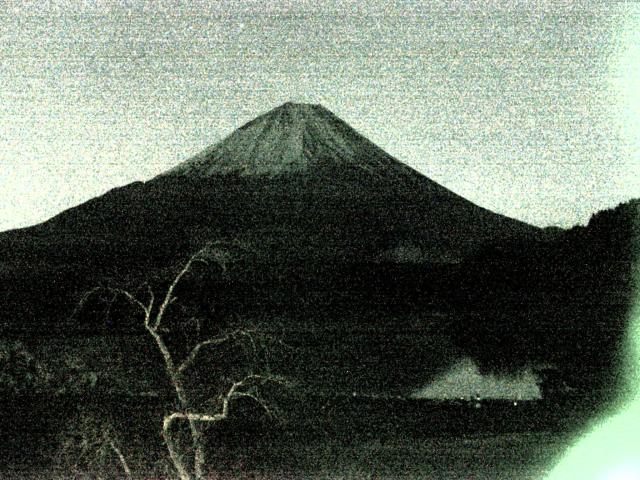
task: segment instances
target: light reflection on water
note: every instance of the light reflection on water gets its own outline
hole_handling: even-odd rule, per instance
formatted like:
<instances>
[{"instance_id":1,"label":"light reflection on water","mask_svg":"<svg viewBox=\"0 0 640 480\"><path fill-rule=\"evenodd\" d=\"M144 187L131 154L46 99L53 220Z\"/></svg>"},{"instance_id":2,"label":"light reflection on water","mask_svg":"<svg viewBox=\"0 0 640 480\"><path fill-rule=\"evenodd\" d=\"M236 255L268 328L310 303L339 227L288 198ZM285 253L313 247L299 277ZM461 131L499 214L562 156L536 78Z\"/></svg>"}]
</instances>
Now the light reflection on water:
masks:
<instances>
[{"instance_id":1,"label":"light reflection on water","mask_svg":"<svg viewBox=\"0 0 640 480\"><path fill-rule=\"evenodd\" d=\"M476 364L470 358L463 358L450 369L428 385L414 393L415 398L449 399L468 398L474 397L521 400L541 399L539 379L532 371L528 370L509 376L503 376L482 374Z\"/></svg>"}]
</instances>

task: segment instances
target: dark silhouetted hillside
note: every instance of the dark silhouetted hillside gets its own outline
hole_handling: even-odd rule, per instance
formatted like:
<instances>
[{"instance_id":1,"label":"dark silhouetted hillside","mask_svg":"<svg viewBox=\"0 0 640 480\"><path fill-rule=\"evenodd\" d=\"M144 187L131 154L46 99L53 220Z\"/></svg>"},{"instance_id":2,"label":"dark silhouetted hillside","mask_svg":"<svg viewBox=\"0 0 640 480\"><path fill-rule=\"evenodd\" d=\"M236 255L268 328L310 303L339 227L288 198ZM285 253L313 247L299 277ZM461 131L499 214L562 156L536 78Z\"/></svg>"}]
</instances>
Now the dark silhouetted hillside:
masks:
<instances>
[{"instance_id":1,"label":"dark silhouetted hillside","mask_svg":"<svg viewBox=\"0 0 640 480\"><path fill-rule=\"evenodd\" d=\"M457 344L477 359L486 371L513 371L521 366L552 365L559 370L566 382L582 394L611 396L620 379L624 339L637 292L637 267L640 248L640 201L634 199L615 208L595 213L586 227L575 227L548 241L523 241L497 245L477 253L465 262L465 269L451 280L460 288L452 299L452 308L459 311L460 317L452 325Z\"/></svg>"}]
</instances>

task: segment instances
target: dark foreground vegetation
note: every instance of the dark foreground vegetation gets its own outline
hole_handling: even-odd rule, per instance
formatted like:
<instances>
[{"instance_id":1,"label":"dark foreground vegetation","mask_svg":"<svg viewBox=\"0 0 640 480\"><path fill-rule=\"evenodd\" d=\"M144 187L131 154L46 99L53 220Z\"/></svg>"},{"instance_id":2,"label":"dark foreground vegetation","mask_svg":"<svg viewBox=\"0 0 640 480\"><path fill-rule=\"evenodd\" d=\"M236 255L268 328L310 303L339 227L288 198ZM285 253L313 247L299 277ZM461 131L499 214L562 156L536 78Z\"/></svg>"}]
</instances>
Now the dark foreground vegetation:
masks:
<instances>
[{"instance_id":1,"label":"dark foreground vegetation","mask_svg":"<svg viewBox=\"0 0 640 480\"><path fill-rule=\"evenodd\" d=\"M176 293L182 305L197 305L203 329L253 324L282 334L298 350L295 364L304 379L337 389L402 394L425 383L462 356L471 356L487 372L510 373L527 366L556 365L568 384L581 391L613 392L620 365L620 351L637 283L633 265L638 250L640 201L633 201L594 215L587 226L487 244L455 262L418 259L395 262L380 258L344 257L311 262L307 257L296 257L293 243L272 259L266 253L258 259L250 241L249 248L229 253L234 257L225 275L210 269L199 269L182 281ZM78 315L72 315L79 298L96 285L123 285L136 292L146 283L162 290L179 264L207 238L176 246L177 238L160 245L106 243L103 250L89 242L57 247L42 233L19 232L14 236L0 235L0 245L9 260L0 264L1 325L3 338L64 337L80 334L122 337L145 334L143 326L122 297L114 304L96 303ZM170 311L183 324L193 316L193 310ZM61 219L39 228L44 233ZM56 242L70 239L61 233ZM68 212L64 218L80 213Z\"/></svg>"},{"instance_id":2,"label":"dark foreground vegetation","mask_svg":"<svg viewBox=\"0 0 640 480\"><path fill-rule=\"evenodd\" d=\"M479 408L474 402L436 402L425 400L377 399L350 397L314 397L300 404L300 399L287 398L288 416L277 419L267 418L248 403L238 403L232 418L205 431L210 474L242 478L253 475L271 478L377 478L467 478L475 472L476 478L537 478L532 474L549 465L562 450L571 434L583 425L583 418L594 413L576 404L554 405L539 401L520 402L517 406L505 401L483 402ZM111 449L100 450L100 435L108 430L126 458L135 478L171 478L175 475L168 461L161 434L161 419L173 406L168 399L126 396L100 397L66 395L62 396L31 396L3 399L4 410L1 442L3 447L2 477L21 478L42 472L67 478L79 475L108 478L125 477L119 462Z\"/></svg>"},{"instance_id":3,"label":"dark foreground vegetation","mask_svg":"<svg viewBox=\"0 0 640 480\"><path fill-rule=\"evenodd\" d=\"M177 271L161 264L167 259L148 258L130 270L86 278L62 265L41 276L31 263L32 277L22 276L19 262L2 273L7 301L3 340L35 352L45 368L17 347L8 348L2 358L3 421L3 470L9 478L56 471L62 475L123 476L127 467L137 477L176 475L169 459L161 421L172 412L185 416L186 404L168 393L189 351L213 335L224 337L235 331L266 333L264 347L258 347L261 368L294 380L295 389L269 400L268 408L258 408L250 398L238 399L228 419L201 427L207 470L237 477L340 477L501 478L530 478L528 467L552 461L567 434L579 428L617 395L629 309L634 299L639 204L636 200L594 216L588 226L538 237L487 244L458 262L342 262L280 272L237 255L234 262L224 263L224 249L207 252L215 262L189 271L175 289L176 302L168 295L166 323L155 325L160 304ZM471 356L485 372L509 374L528 367L546 368L567 391L556 390L542 402L500 403L476 405L397 399L423 385L461 356ZM248 350L224 348L199 358L205 362L200 369L186 369L183 386L190 389L199 414L219 413L219 394L247 373L240 371L256 360L256 343ZM50 315L48 323L61 319L52 337L18 321ZM144 328L165 339L177 366L171 371ZM102 293L76 309L88 289L97 285ZM176 444L188 445L187 428L175 428ZM81 343L90 338L104 338L101 349L94 348L99 342Z\"/></svg>"}]
</instances>

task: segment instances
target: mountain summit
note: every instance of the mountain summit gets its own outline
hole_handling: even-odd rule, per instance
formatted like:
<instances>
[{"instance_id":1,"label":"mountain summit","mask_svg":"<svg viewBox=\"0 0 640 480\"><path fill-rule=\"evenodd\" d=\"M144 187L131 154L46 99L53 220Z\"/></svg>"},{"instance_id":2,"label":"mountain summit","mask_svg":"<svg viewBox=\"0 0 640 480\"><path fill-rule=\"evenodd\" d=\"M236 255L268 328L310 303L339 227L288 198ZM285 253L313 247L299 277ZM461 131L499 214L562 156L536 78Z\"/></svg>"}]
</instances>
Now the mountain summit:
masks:
<instances>
[{"instance_id":1,"label":"mountain summit","mask_svg":"<svg viewBox=\"0 0 640 480\"><path fill-rule=\"evenodd\" d=\"M201 178L233 172L243 175L273 175L304 172L321 167L349 167L371 172L394 170L398 172L409 169L364 137L327 109L320 105L287 102L245 124L223 140L170 170L163 175L181 175Z\"/></svg>"}]
</instances>

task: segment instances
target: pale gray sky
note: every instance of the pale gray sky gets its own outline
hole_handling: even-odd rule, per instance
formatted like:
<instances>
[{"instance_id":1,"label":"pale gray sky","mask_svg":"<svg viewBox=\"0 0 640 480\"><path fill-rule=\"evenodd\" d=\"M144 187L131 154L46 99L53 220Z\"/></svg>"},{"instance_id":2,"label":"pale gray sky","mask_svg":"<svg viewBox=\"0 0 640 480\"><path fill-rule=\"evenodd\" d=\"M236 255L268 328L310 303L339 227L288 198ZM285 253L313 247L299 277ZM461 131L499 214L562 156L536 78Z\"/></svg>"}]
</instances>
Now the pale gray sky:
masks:
<instances>
[{"instance_id":1,"label":"pale gray sky","mask_svg":"<svg viewBox=\"0 0 640 480\"><path fill-rule=\"evenodd\" d=\"M255 116L289 100L323 104L391 154L449 188L484 207L539 225L585 223L592 212L640 194L640 8L636 2L514 1L347 2L257 1L198 2L194 1L0 1L0 231L36 223L116 186L152 177L215 142Z\"/></svg>"}]
</instances>

